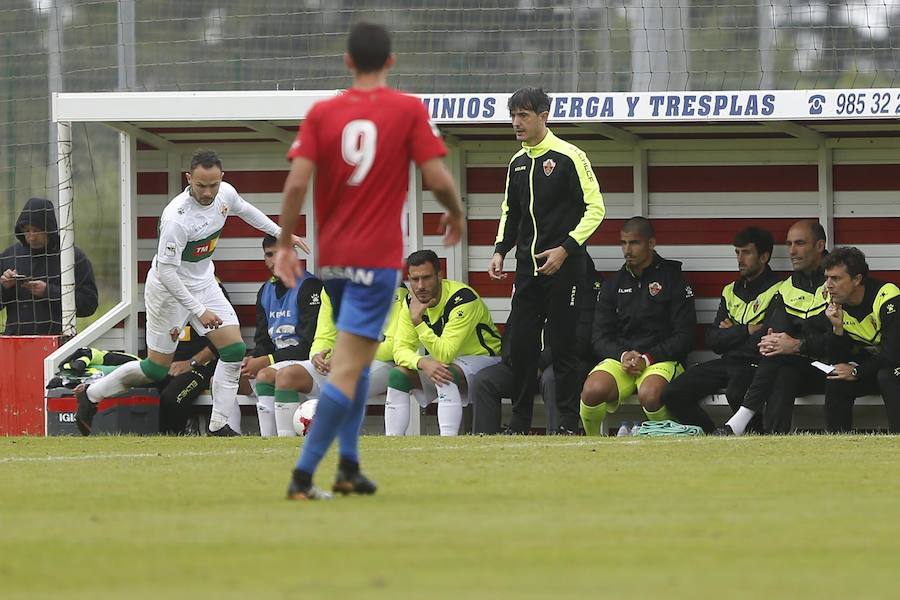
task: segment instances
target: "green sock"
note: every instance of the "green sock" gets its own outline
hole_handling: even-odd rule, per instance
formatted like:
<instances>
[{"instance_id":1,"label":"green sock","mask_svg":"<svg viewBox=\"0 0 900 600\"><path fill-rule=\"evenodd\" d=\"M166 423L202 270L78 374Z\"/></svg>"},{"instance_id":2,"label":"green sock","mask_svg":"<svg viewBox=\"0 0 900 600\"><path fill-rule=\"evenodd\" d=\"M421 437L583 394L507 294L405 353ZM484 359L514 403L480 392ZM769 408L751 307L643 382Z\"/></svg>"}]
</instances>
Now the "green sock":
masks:
<instances>
[{"instance_id":1,"label":"green sock","mask_svg":"<svg viewBox=\"0 0 900 600\"><path fill-rule=\"evenodd\" d=\"M274 394L275 402L282 403L297 403L300 401L299 394L296 390L275 389Z\"/></svg>"},{"instance_id":2,"label":"green sock","mask_svg":"<svg viewBox=\"0 0 900 600\"><path fill-rule=\"evenodd\" d=\"M601 436L602 424L607 411L606 403L602 402L596 406L586 406L583 401L580 404L580 414L584 429L587 436Z\"/></svg>"},{"instance_id":3,"label":"green sock","mask_svg":"<svg viewBox=\"0 0 900 600\"><path fill-rule=\"evenodd\" d=\"M665 405L664 405L656 411L648 411L647 409L643 409L647 417L651 421L656 421L673 420Z\"/></svg>"}]
</instances>

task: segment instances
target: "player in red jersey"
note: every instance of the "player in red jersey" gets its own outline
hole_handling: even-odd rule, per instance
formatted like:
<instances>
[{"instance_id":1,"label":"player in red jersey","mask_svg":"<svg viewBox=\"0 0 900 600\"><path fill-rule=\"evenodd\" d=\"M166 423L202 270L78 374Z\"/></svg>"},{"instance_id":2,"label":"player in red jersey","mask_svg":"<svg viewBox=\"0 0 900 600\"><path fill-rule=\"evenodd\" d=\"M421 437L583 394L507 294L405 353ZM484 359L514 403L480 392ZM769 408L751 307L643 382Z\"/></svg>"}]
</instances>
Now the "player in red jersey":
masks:
<instances>
[{"instance_id":1,"label":"player in red jersey","mask_svg":"<svg viewBox=\"0 0 900 600\"><path fill-rule=\"evenodd\" d=\"M465 224L462 206L453 179L441 160L447 152L437 129L430 123L422 101L386 87L387 73L394 63L388 32L380 24L360 23L351 29L344 61L353 76L353 87L338 96L313 106L287 156L293 162L285 186L280 224L285 232L292 232L314 172L316 177L314 198L318 244L318 272L333 303L337 334L328 382L323 388L314 419L288 487L288 499L327 499L331 495L311 485L314 472L334 438L338 436L340 460L333 492L371 494L377 488L359 469L358 439L366 405L369 366L374 357L403 267L403 229L401 225L408 185L410 160L421 169L424 183L447 210L441 221L446 245L458 244ZM291 288L303 272L289 237L280 237L274 272Z\"/></svg>"}]
</instances>

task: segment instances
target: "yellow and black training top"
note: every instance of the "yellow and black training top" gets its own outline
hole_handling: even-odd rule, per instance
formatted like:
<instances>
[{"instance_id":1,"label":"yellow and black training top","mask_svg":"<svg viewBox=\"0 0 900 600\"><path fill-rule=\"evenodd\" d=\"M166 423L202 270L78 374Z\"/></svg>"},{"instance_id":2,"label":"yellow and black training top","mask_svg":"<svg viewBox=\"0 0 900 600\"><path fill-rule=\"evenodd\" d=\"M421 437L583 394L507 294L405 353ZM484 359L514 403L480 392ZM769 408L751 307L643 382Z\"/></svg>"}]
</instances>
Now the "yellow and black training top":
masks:
<instances>
[{"instance_id":1,"label":"yellow and black training top","mask_svg":"<svg viewBox=\"0 0 900 600\"><path fill-rule=\"evenodd\" d=\"M886 283L867 277L865 281L865 292L862 302L854 306L843 304L843 335L839 336L832 333L828 340L829 346L829 359L835 362L845 362L851 359L859 363L859 379L874 377L878 370L885 367L894 368L900 366L900 293L900 288L892 283Z\"/></svg>"},{"instance_id":2,"label":"yellow and black training top","mask_svg":"<svg viewBox=\"0 0 900 600\"><path fill-rule=\"evenodd\" d=\"M450 364L457 356L499 356L501 349L500 335L482 298L470 287L460 282L444 279L441 283L441 298L437 305L427 309L420 324L413 326L409 310L409 297L401 307L394 335L394 361L399 366L416 369L421 356L418 352L419 347L423 346L428 355L441 363Z\"/></svg>"},{"instance_id":3,"label":"yellow and black training top","mask_svg":"<svg viewBox=\"0 0 900 600\"><path fill-rule=\"evenodd\" d=\"M523 145L522 149L513 156L509 164L504 198L494 252L504 255L516 245L517 271L530 270L536 276L539 265L535 254L562 245L570 255L583 251L585 242L600 224L605 214L605 208L597 179L585 153L574 145L559 138L548 129L545 138L535 146Z\"/></svg>"}]
</instances>

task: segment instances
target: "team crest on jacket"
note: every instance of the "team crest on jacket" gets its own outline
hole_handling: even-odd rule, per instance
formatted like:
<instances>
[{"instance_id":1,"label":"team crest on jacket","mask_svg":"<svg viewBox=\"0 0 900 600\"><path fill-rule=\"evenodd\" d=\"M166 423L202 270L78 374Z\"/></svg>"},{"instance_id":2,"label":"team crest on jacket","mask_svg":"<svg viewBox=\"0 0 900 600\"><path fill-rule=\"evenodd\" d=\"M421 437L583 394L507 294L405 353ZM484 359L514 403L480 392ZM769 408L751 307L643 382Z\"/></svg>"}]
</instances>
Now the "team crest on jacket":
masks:
<instances>
[{"instance_id":1,"label":"team crest on jacket","mask_svg":"<svg viewBox=\"0 0 900 600\"><path fill-rule=\"evenodd\" d=\"M654 281L649 284L648 288L650 295L654 297L660 293L662 289L662 285L658 282Z\"/></svg>"},{"instance_id":2,"label":"team crest on jacket","mask_svg":"<svg viewBox=\"0 0 900 600\"><path fill-rule=\"evenodd\" d=\"M178 341L179 338L181 333L181 329L177 327L173 327L170 331L169 333L172 341L174 342Z\"/></svg>"},{"instance_id":3,"label":"team crest on jacket","mask_svg":"<svg viewBox=\"0 0 900 600\"><path fill-rule=\"evenodd\" d=\"M543 170L546 176L550 176L552 173L556 165L556 163L553 159L549 158L543 162Z\"/></svg>"},{"instance_id":4,"label":"team crest on jacket","mask_svg":"<svg viewBox=\"0 0 900 600\"><path fill-rule=\"evenodd\" d=\"M752 310L755 312L758 311L760 304L760 302L758 298L753 302L752 306Z\"/></svg>"}]
</instances>

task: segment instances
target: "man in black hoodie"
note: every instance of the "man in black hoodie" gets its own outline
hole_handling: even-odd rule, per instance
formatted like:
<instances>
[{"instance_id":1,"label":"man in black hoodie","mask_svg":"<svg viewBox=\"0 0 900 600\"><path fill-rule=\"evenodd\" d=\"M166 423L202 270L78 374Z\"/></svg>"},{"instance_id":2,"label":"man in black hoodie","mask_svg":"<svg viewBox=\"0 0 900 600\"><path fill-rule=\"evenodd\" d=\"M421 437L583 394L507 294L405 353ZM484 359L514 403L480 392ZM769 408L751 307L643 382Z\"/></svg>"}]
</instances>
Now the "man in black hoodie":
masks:
<instances>
[{"instance_id":1,"label":"man in black hoodie","mask_svg":"<svg viewBox=\"0 0 900 600\"><path fill-rule=\"evenodd\" d=\"M0 253L0 309L5 308L7 312L5 335L57 335L63 332L61 292L60 242L57 222L52 203L47 199L31 197L26 204L15 224L15 234L18 241ZM91 262L79 248L74 247L75 261L74 268L76 316L81 317L90 316L97 310L98 295Z\"/></svg>"}]
</instances>

